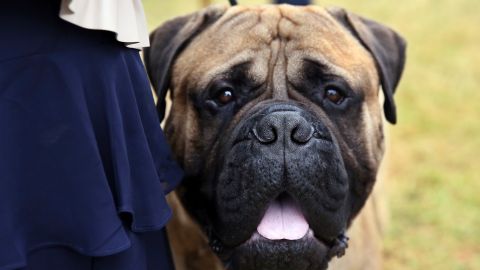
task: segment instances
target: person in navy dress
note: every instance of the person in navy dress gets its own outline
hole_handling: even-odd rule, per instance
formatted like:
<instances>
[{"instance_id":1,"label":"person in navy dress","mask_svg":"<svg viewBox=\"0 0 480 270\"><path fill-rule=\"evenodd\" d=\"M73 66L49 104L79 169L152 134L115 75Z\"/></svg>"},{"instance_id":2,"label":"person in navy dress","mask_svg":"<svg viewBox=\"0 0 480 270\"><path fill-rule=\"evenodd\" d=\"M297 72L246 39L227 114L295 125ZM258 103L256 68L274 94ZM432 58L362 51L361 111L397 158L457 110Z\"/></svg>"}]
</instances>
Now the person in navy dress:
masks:
<instances>
[{"instance_id":1,"label":"person in navy dress","mask_svg":"<svg viewBox=\"0 0 480 270\"><path fill-rule=\"evenodd\" d=\"M59 18L61 0L23 0L19 1L2 1L0 7L0 270L168 270L173 268L164 228L172 213L164 196L173 189L182 178L182 171L174 161L161 129L148 79L137 49L128 47L118 40L119 34L114 32L88 29Z\"/></svg>"}]
</instances>

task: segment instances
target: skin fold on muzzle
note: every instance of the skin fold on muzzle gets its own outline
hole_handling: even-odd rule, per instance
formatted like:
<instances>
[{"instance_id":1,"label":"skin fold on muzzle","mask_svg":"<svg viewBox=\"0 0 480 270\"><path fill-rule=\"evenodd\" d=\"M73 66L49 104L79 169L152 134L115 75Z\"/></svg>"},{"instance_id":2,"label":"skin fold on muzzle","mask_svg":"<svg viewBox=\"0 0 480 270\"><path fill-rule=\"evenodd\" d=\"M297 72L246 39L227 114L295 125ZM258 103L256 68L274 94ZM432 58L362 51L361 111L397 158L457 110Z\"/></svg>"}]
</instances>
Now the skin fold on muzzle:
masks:
<instances>
[{"instance_id":1,"label":"skin fold on muzzle","mask_svg":"<svg viewBox=\"0 0 480 270\"><path fill-rule=\"evenodd\" d=\"M213 249L228 269L326 269L331 258L341 254L346 241L343 234L361 209L372 189L384 151L382 118L379 89L385 98L383 110L388 121L395 123L396 115L393 94L403 70L405 50L404 40L387 27L339 9L266 5L254 7L213 7L167 22L151 34L151 48L145 51L145 63L152 83L159 97L158 109L160 118L164 117L166 92L171 91L172 107L164 129L176 158L185 170L186 176L177 193L183 205L199 225Z\"/></svg>"}]
</instances>

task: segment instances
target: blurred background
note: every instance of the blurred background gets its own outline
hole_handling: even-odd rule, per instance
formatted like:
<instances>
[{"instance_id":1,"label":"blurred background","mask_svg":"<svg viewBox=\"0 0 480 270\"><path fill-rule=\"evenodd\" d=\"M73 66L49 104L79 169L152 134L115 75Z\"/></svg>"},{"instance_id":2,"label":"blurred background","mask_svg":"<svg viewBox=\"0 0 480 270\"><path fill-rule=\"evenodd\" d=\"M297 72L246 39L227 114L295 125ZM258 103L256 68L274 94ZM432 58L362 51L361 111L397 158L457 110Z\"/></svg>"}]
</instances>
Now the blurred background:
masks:
<instances>
[{"instance_id":1,"label":"blurred background","mask_svg":"<svg viewBox=\"0 0 480 270\"><path fill-rule=\"evenodd\" d=\"M418 270L432 269L439 270L480 269L480 0L406 0L402 1L386 0L326 0L314 2L319 6L339 6L390 26L403 35L408 41L407 63L403 78L397 90L398 125L388 127L388 170L385 182L388 192L389 224L385 242L385 270L405 269ZM143 0L150 29L153 29L169 18L198 10L202 7L203 0ZM266 0L237 0L241 4L264 4ZM227 0L215 0L214 3L227 3Z\"/></svg>"}]
</instances>

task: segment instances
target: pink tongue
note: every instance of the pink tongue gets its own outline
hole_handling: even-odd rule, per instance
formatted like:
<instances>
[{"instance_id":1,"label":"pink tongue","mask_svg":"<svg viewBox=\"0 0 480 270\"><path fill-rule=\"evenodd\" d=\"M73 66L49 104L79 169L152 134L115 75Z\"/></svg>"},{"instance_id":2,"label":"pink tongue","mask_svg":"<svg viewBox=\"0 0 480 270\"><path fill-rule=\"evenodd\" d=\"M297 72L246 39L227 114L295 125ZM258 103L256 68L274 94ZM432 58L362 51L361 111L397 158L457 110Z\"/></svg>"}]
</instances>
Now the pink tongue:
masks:
<instances>
[{"instance_id":1,"label":"pink tongue","mask_svg":"<svg viewBox=\"0 0 480 270\"><path fill-rule=\"evenodd\" d=\"M279 240L283 239L292 240L296 240L300 239L308 233L309 226L299 208L290 197L279 199L277 199L270 204L266 212L257 229L258 233L265 238L272 240Z\"/></svg>"}]
</instances>

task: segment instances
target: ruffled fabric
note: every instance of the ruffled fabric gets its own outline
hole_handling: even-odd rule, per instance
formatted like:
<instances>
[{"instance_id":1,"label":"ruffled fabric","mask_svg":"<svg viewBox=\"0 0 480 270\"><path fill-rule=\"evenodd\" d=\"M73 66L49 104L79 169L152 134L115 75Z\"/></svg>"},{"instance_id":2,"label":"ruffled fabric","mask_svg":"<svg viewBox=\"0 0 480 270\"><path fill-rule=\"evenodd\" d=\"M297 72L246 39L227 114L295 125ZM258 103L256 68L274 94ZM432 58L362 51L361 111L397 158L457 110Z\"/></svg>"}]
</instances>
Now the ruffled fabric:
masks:
<instances>
[{"instance_id":1,"label":"ruffled fabric","mask_svg":"<svg viewBox=\"0 0 480 270\"><path fill-rule=\"evenodd\" d=\"M149 46L149 40L147 26L142 4L140 0L74 0L62 0L60 12L60 17L65 20L72 23L85 28L91 29L108 30L116 33L117 40L124 43L129 47L138 49Z\"/></svg>"},{"instance_id":2,"label":"ruffled fabric","mask_svg":"<svg viewBox=\"0 0 480 270\"><path fill-rule=\"evenodd\" d=\"M128 250L132 245L132 232L154 232L164 227L171 214L164 195L173 189L182 177L181 170L169 155L170 151L160 127L148 81L137 50L126 48L112 37L112 33L85 30L58 19L48 20L36 9L37 16L13 16L9 18L10 25L35 26L9 29L1 28L0 34L21 45L0 52L0 270L18 269L27 265L31 254L49 248L62 247L84 256L107 256ZM47 16L60 3L54 0L50 7L42 1ZM0 16L5 21L5 15L16 10L1 9ZM19 41L18 36L24 36L28 47Z\"/></svg>"}]
</instances>

